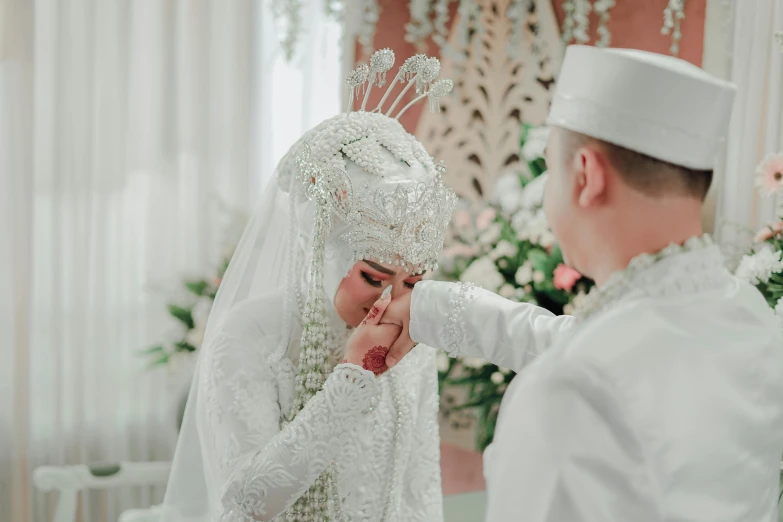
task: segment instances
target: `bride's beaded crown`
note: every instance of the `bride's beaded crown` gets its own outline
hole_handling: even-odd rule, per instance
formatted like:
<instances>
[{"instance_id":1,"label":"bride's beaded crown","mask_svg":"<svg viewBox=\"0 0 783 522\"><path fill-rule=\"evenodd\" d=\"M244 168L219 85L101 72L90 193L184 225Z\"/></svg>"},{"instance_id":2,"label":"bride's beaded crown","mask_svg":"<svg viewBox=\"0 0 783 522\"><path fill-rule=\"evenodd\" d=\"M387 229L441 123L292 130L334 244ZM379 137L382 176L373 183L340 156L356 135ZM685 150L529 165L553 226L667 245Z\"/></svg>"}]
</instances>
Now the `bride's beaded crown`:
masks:
<instances>
[{"instance_id":1,"label":"bride's beaded crown","mask_svg":"<svg viewBox=\"0 0 783 522\"><path fill-rule=\"evenodd\" d=\"M446 167L441 163L436 165L419 141L404 129L397 119L412 104L427 97L434 106L440 97L452 91L452 81L445 79L435 80L441 68L438 59L417 55L405 61L378 105L373 111L364 111L371 87L384 85L387 71L394 65L394 52L384 49L373 54L369 66L365 64L352 71L347 80L350 93L349 111L325 121L303 136L281 162L279 182L281 186L326 207L351 228L342 237L353 250L354 260L367 259L399 265L411 272L434 270L442 248L447 225L456 202L456 195L442 182ZM420 165L424 170L428 181L406 186L380 183L380 188L371 189L368 184L354 186L348 173L346 160L350 160L370 175L384 178L390 166L389 154L396 160L409 166ZM414 86L418 96L395 116L390 116L405 93ZM383 105L398 83L406 84L386 113L382 113ZM366 90L360 111L352 111L353 100L362 89Z\"/></svg>"}]
</instances>

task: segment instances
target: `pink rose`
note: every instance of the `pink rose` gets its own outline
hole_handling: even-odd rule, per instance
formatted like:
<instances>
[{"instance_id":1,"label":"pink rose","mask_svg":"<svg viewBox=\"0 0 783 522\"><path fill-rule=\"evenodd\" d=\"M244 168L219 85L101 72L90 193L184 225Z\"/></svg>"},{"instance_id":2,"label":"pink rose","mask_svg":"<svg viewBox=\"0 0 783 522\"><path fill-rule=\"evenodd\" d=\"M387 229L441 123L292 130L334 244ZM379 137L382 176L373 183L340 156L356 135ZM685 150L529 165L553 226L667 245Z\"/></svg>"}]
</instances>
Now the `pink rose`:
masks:
<instances>
[{"instance_id":1,"label":"pink rose","mask_svg":"<svg viewBox=\"0 0 783 522\"><path fill-rule=\"evenodd\" d=\"M465 228L470 225L470 220L471 222L470 215L465 211L461 210L457 211L453 214L453 222L455 226L459 229Z\"/></svg>"},{"instance_id":2,"label":"pink rose","mask_svg":"<svg viewBox=\"0 0 783 522\"><path fill-rule=\"evenodd\" d=\"M478 250L475 246L458 243L450 247L449 247L443 251L443 256L446 258L454 258L459 257L472 258L479 254Z\"/></svg>"},{"instance_id":3,"label":"pink rose","mask_svg":"<svg viewBox=\"0 0 783 522\"><path fill-rule=\"evenodd\" d=\"M760 242L765 241L774 237L782 233L783 231L783 221L781 221L765 227L759 231L755 238L755 241Z\"/></svg>"},{"instance_id":4,"label":"pink rose","mask_svg":"<svg viewBox=\"0 0 783 522\"><path fill-rule=\"evenodd\" d=\"M574 269L563 264L559 264L554 271L554 275L553 280L555 288L567 291L571 290L578 280L582 278L582 274Z\"/></svg>"},{"instance_id":5,"label":"pink rose","mask_svg":"<svg viewBox=\"0 0 783 522\"><path fill-rule=\"evenodd\" d=\"M758 166L756 170L757 178L756 183L766 195L771 195L780 191L783 186L783 153L768 154Z\"/></svg>"},{"instance_id":6,"label":"pink rose","mask_svg":"<svg viewBox=\"0 0 783 522\"><path fill-rule=\"evenodd\" d=\"M496 216L496 212L494 208L487 208L478 215L476 219L476 227L479 232L481 232L488 228L494 221Z\"/></svg>"}]
</instances>

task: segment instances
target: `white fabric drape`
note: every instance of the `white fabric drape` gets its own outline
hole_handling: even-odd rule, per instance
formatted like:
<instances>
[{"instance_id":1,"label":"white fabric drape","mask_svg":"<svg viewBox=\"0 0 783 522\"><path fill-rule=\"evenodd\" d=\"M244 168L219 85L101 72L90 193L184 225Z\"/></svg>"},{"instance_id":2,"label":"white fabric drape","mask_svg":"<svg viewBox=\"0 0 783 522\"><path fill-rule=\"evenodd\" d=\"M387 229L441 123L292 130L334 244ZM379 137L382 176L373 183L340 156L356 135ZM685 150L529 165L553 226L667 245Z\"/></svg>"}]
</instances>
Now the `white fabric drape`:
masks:
<instances>
[{"instance_id":1,"label":"white fabric drape","mask_svg":"<svg viewBox=\"0 0 783 522\"><path fill-rule=\"evenodd\" d=\"M21 522L50 520L53 498L34 492L29 478L35 466L130 460L167 460L172 454L176 427L164 372L148 372L139 350L166 339L177 326L166 314L165 303L177 298L184 277L210 275L221 258L234 211L247 214L286 148L309 126L340 109L340 28L323 20L321 1L312 0L304 22L309 29L294 63L283 62L268 2L248 0L216 1L166 0L153 2L86 0L0 0L0 334L0 519ZM85 495L80 515L83 521L115 520L122 510L160 501L162 491L121 490Z\"/></svg>"},{"instance_id":2,"label":"white fabric drape","mask_svg":"<svg viewBox=\"0 0 783 522\"><path fill-rule=\"evenodd\" d=\"M783 53L774 38L774 33L783 29L783 0L756 0L749 2L733 2L731 16L732 35L731 80L739 86L729 131L725 162L720 173L716 224L716 232L721 243L738 246L746 244L753 231L775 218L775 202L758 194L754 183L756 166L766 154L783 150Z\"/></svg>"}]
</instances>

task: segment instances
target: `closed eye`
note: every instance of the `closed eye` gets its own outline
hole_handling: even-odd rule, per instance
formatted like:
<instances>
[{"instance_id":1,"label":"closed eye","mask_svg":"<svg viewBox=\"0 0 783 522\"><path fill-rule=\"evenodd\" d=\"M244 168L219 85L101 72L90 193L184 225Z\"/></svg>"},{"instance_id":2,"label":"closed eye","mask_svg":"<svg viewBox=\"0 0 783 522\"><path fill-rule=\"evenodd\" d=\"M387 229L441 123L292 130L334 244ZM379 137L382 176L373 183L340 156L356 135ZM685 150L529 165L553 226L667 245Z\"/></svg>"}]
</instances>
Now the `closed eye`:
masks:
<instances>
[{"instance_id":1,"label":"closed eye","mask_svg":"<svg viewBox=\"0 0 783 522\"><path fill-rule=\"evenodd\" d=\"M370 275L363 271L361 271L361 277L370 285L377 288L382 286L382 282L379 280L373 279Z\"/></svg>"}]
</instances>

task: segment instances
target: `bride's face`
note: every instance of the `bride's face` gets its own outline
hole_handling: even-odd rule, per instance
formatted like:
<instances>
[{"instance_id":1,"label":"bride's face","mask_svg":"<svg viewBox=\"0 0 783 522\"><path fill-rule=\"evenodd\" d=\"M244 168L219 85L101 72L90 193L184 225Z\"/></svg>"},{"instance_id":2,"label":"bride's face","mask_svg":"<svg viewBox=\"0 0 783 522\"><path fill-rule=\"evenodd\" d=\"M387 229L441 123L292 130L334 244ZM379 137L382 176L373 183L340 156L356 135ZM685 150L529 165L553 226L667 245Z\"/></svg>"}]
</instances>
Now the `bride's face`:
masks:
<instances>
[{"instance_id":1,"label":"bride's face","mask_svg":"<svg viewBox=\"0 0 783 522\"><path fill-rule=\"evenodd\" d=\"M357 327L366 316L374 303L388 286L392 286L392 298L411 291L415 283L421 280L422 275L416 275L403 271L402 267L369 261L360 261L355 264L340 284L337 290L334 301L335 309L343 321L350 326Z\"/></svg>"}]
</instances>

